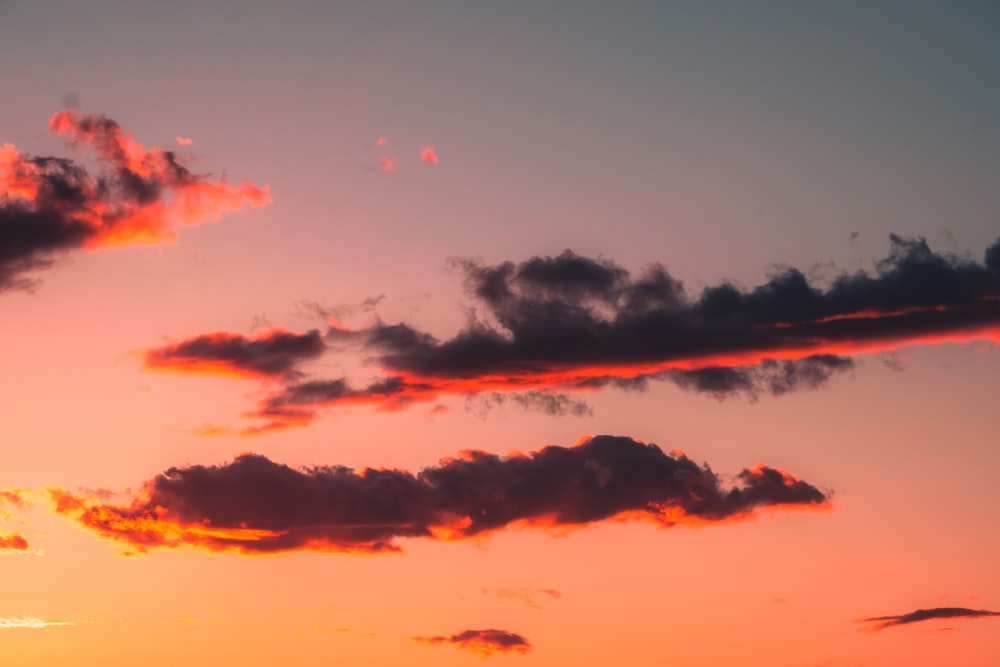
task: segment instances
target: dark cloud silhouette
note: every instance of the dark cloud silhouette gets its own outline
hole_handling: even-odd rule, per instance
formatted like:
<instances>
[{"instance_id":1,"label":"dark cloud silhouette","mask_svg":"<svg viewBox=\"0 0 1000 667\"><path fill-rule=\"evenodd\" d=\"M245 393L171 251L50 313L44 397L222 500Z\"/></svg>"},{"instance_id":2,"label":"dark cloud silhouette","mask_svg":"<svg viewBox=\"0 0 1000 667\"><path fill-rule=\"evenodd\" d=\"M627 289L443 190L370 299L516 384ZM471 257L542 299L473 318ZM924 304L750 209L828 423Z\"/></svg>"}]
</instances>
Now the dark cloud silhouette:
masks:
<instances>
[{"instance_id":1,"label":"dark cloud silhouette","mask_svg":"<svg viewBox=\"0 0 1000 667\"><path fill-rule=\"evenodd\" d=\"M475 303L466 327L443 341L407 323L383 323L352 330L328 316L327 349L332 353L358 353L377 367L377 379L361 385L344 378L291 381L269 391L248 415L263 420L263 424L241 430L245 435L308 424L325 408L347 405L368 405L394 411L419 402L435 402L449 396L480 397L481 407L509 404L556 414L587 415L589 407L566 394L609 387L641 391L654 381L669 381L683 389L723 398L741 394L749 399L823 387L833 376L854 370L858 353L883 354L909 346L980 340L1000 341L1000 240L987 249L982 263L932 251L924 240L891 236L889 255L875 263L875 272L842 274L824 288L814 286L799 269L784 268L759 287L748 290L726 283L710 287L693 296L659 264L634 275L609 260L583 257L568 251L558 255L488 266L467 259L454 262L465 274L468 291Z\"/></svg>"},{"instance_id":2,"label":"dark cloud silhouette","mask_svg":"<svg viewBox=\"0 0 1000 667\"><path fill-rule=\"evenodd\" d=\"M586 402L567 395L536 391L529 391L521 393L507 393L493 392L471 396L466 408L468 412L484 417L491 410L498 409L511 404L525 410L539 412L551 415L571 415L579 417L593 416L593 410Z\"/></svg>"},{"instance_id":3,"label":"dark cloud silhouette","mask_svg":"<svg viewBox=\"0 0 1000 667\"><path fill-rule=\"evenodd\" d=\"M528 653L531 649L531 644L525 637L519 634L502 630L492 629L482 629L478 630L467 630L448 636L416 637L411 638L415 642L432 645L439 644L450 644L460 649L484 655L490 655L498 653Z\"/></svg>"},{"instance_id":4,"label":"dark cloud silhouette","mask_svg":"<svg viewBox=\"0 0 1000 667\"><path fill-rule=\"evenodd\" d=\"M190 172L175 153L157 148L146 149L113 120L101 115L87 115L68 108L53 115L49 128L75 147L85 146L96 154L100 169L96 174L69 158L40 157L19 153L12 144L0 144L0 290L30 288L36 281L31 274L47 267L66 252L72 249L170 242L176 238L176 224L193 225L238 209L245 203L260 206L270 202L269 191L246 182L239 186L230 186L223 180Z\"/></svg>"},{"instance_id":5,"label":"dark cloud silhouette","mask_svg":"<svg viewBox=\"0 0 1000 667\"><path fill-rule=\"evenodd\" d=\"M296 364L320 356L326 347L323 338L318 330L296 333L280 329L272 329L254 336L219 332L206 334L145 351L144 364L147 369L182 373L252 377L285 377L296 376Z\"/></svg>"},{"instance_id":6,"label":"dark cloud silhouette","mask_svg":"<svg viewBox=\"0 0 1000 667\"><path fill-rule=\"evenodd\" d=\"M359 472L343 467L323 466L294 469L254 454L243 454L225 465L174 467L144 484L141 491L125 504L110 502L107 495L50 490L58 511L101 535L128 543L138 550L189 545L215 551L230 550L253 553L301 550L378 552L399 550L397 538L418 537L442 540L460 540L490 534L515 524L542 527L580 527L607 520L645 521L663 527L689 523L714 523L747 518L762 508L808 509L828 506L826 493L786 472L761 465L739 472L733 485L727 486L706 466L699 466L680 452L665 454L659 447L624 437L597 436L586 438L571 447L549 446L531 453L503 457L477 450L464 451L417 473L391 469L365 469Z\"/></svg>"},{"instance_id":7,"label":"dark cloud silhouette","mask_svg":"<svg viewBox=\"0 0 1000 667\"><path fill-rule=\"evenodd\" d=\"M927 609L919 609L909 613L900 615L865 618L859 622L870 624L869 630L875 631L887 628L937 619L972 618L995 617L1000 616L1000 611L979 610L957 607L939 607Z\"/></svg>"}]
</instances>

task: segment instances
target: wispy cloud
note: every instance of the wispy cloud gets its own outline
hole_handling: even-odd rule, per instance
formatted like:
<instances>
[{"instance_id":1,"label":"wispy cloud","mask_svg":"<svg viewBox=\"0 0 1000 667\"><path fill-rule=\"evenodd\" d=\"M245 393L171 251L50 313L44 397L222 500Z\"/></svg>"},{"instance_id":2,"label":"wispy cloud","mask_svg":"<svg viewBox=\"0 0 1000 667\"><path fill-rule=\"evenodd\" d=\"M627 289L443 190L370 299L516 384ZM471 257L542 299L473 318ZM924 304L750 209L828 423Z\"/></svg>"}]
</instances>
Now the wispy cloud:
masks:
<instances>
[{"instance_id":1,"label":"wispy cloud","mask_svg":"<svg viewBox=\"0 0 1000 667\"><path fill-rule=\"evenodd\" d=\"M188 137L180 136L179 135L174 138L178 145L185 146L189 146L194 144L194 140Z\"/></svg>"},{"instance_id":2,"label":"wispy cloud","mask_svg":"<svg viewBox=\"0 0 1000 667\"><path fill-rule=\"evenodd\" d=\"M0 629L46 629L54 627L67 626L75 625L75 622L64 620L48 620L27 616L21 616L19 617L0 617Z\"/></svg>"},{"instance_id":3,"label":"wispy cloud","mask_svg":"<svg viewBox=\"0 0 1000 667\"><path fill-rule=\"evenodd\" d=\"M699 466L681 452L666 453L656 446L620 436L585 437L571 447L549 446L534 452L503 457L478 450L464 451L416 474L398 469L365 469L359 472L340 466L318 466L296 469L247 453L224 465L175 467L145 483L131 501L109 503L107 493L73 493L58 489L50 490L58 511L100 535L127 543L137 550L191 546L209 550L260 553L302 550L373 553L399 551L398 538L423 538L447 541L483 537L512 526L565 530L605 521L639 521L665 528L685 524L708 524L747 519L763 508L797 510L829 507L828 494L784 471L760 465L739 472L734 485L726 485L708 466Z\"/></svg>"},{"instance_id":4,"label":"wispy cloud","mask_svg":"<svg viewBox=\"0 0 1000 667\"><path fill-rule=\"evenodd\" d=\"M71 158L37 157L19 152L13 144L0 144L0 289L28 289L36 282L32 274L51 265L57 258L74 249L173 242L177 235L176 225L195 225L236 210L248 203L260 207L272 201L267 187L258 187L246 181L235 187L223 180L191 172L173 152L156 148L147 149L112 120L102 115L87 115L68 108L53 115L48 126L72 146L87 148L95 154L100 168L96 175Z\"/></svg>"},{"instance_id":5,"label":"wispy cloud","mask_svg":"<svg viewBox=\"0 0 1000 667\"><path fill-rule=\"evenodd\" d=\"M378 159L378 169L384 173L393 173L396 169L396 163L394 159L390 157L386 156L380 156Z\"/></svg>"},{"instance_id":6,"label":"wispy cloud","mask_svg":"<svg viewBox=\"0 0 1000 667\"><path fill-rule=\"evenodd\" d=\"M519 634L502 630L492 629L482 629L480 630L467 630L448 636L412 637L413 641L429 645L444 644L451 645L459 649L483 655L491 655L501 653L528 653L531 649L531 644L525 637Z\"/></svg>"},{"instance_id":7,"label":"wispy cloud","mask_svg":"<svg viewBox=\"0 0 1000 667\"><path fill-rule=\"evenodd\" d=\"M1000 612L987 610L981 610L957 607L936 607L938 608L920 609L905 614L859 619L860 623L870 624L866 629L873 631L937 619L950 619L973 618L996 617L1000 616Z\"/></svg>"},{"instance_id":8,"label":"wispy cloud","mask_svg":"<svg viewBox=\"0 0 1000 667\"><path fill-rule=\"evenodd\" d=\"M543 600L556 600L562 597L561 593L555 589L547 588L519 587L510 587L491 590L489 589L482 589L483 595L492 595L499 598L518 601L532 608L541 609Z\"/></svg>"}]
</instances>

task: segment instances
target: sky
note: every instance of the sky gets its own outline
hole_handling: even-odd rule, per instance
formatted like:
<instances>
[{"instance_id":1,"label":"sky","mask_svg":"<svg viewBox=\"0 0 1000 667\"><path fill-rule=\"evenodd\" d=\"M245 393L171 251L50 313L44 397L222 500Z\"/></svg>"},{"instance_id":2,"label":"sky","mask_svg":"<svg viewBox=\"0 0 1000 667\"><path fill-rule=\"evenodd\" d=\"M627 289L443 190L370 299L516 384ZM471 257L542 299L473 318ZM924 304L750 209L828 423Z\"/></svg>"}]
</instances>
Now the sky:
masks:
<instances>
[{"instance_id":1,"label":"sky","mask_svg":"<svg viewBox=\"0 0 1000 667\"><path fill-rule=\"evenodd\" d=\"M1000 8L993 2L418 2L72 3L0 2L4 103L0 107L0 661L6 665L343 664L361 665L602 664L775 667L995 666L1000 658L1000 534L996 394L1000 363Z\"/></svg>"}]
</instances>

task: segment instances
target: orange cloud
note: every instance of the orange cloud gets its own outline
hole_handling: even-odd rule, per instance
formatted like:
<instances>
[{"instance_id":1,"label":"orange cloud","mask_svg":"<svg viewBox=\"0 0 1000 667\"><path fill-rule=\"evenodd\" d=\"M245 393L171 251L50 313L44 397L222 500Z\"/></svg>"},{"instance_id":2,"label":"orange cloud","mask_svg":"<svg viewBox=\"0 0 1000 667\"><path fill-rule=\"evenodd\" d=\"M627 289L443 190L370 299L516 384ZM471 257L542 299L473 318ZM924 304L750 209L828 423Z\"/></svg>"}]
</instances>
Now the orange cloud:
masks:
<instances>
[{"instance_id":1,"label":"orange cloud","mask_svg":"<svg viewBox=\"0 0 1000 667\"><path fill-rule=\"evenodd\" d=\"M189 146L193 144L194 140L190 138L177 135L175 139L178 144L182 146Z\"/></svg>"},{"instance_id":2,"label":"orange cloud","mask_svg":"<svg viewBox=\"0 0 1000 667\"><path fill-rule=\"evenodd\" d=\"M0 289L29 287L33 282L27 274L50 265L60 255L72 249L174 242L177 235L176 225L195 225L237 210L245 204L262 207L272 201L267 187L258 187L246 181L235 187L224 180L191 172L175 153L157 148L147 149L114 121L102 115L86 115L69 109L55 113L49 123L51 130L74 147L91 150L97 156L99 171L95 175L69 158L37 157L20 153L11 143L0 147L0 246L8 249L0 255Z\"/></svg>"},{"instance_id":3,"label":"orange cloud","mask_svg":"<svg viewBox=\"0 0 1000 667\"><path fill-rule=\"evenodd\" d=\"M388 141L387 140L384 136L381 136L376 140L375 145L379 147L383 147L387 145Z\"/></svg>"},{"instance_id":4,"label":"orange cloud","mask_svg":"<svg viewBox=\"0 0 1000 667\"><path fill-rule=\"evenodd\" d=\"M429 146L425 146L421 151L420 156L422 161L431 165L437 165L439 161L438 155L436 153L435 149Z\"/></svg>"},{"instance_id":5,"label":"orange cloud","mask_svg":"<svg viewBox=\"0 0 1000 667\"><path fill-rule=\"evenodd\" d=\"M23 536L16 534L10 534L6 536L0 535L0 550L26 551L29 547L27 540Z\"/></svg>"}]
</instances>

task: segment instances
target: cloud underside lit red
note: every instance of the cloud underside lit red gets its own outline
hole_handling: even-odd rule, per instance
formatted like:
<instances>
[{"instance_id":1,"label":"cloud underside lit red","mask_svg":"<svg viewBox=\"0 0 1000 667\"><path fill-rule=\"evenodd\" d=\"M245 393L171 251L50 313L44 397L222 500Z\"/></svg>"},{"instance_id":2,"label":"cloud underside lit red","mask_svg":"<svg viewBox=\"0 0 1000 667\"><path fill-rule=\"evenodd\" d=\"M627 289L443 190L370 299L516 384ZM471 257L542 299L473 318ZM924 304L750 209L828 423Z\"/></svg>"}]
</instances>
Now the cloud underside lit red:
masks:
<instances>
[{"instance_id":1,"label":"cloud underside lit red","mask_svg":"<svg viewBox=\"0 0 1000 667\"><path fill-rule=\"evenodd\" d=\"M476 630L467 630L448 636L414 637L412 641L430 645L444 644L453 646L459 649L482 655L490 655L500 653L518 653L523 654L531 651L531 644L525 637L519 634L507 631L495 629L480 629Z\"/></svg>"},{"instance_id":2,"label":"cloud underside lit red","mask_svg":"<svg viewBox=\"0 0 1000 667\"><path fill-rule=\"evenodd\" d=\"M658 264L635 276L609 261L586 258L570 253L490 266L460 261L476 308L469 324L450 339L440 340L408 324L377 324L357 330L335 325L326 334L328 352L359 350L378 366L378 378L365 384L338 379L291 379L269 392L248 415L262 422L238 432L249 435L311 423L323 408L369 404L383 410L399 410L415 403L487 393L523 395L523 404L553 412L588 413L559 397L565 393L595 391L608 386L639 390L652 381L670 381L682 388L721 397L738 394L754 397L820 387L835 375L854 369L856 355L887 352L911 346L980 341L1000 342L1000 241L988 248L982 264L932 252L923 239L911 240L893 236L890 255L876 263L876 273L842 274L825 290L811 285L800 271L789 269L750 291L726 283L706 289L694 299Z\"/></svg>"},{"instance_id":3,"label":"cloud underside lit red","mask_svg":"<svg viewBox=\"0 0 1000 667\"><path fill-rule=\"evenodd\" d=\"M29 273L50 265L60 255L72 249L173 242L177 236L176 225L195 225L241 208L245 203L260 207L272 201L267 187L258 187L246 181L236 187L212 176L192 173L173 151L144 147L114 121L102 115L80 114L71 109L58 112L50 120L50 129L73 146L88 148L96 157L99 169L92 174L86 166L69 158L39 157L21 153L11 144L0 145L0 289L29 287L33 282Z\"/></svg>"},{"instance_id":4,"label":"cloud underside lit red","mask_svg":"<svg viewBox=\"0 0 1000 667\"><path fill-rule=\"evenodd\" d=\"M139 493L123 505L106 502L107 495L78 494L51 489L58 511L100 535L127 543L137 550L190 546L215 551L262 553L304 550L370 553L400 551L400 538L422 538L442 541L476 539L509 528L537 528L562 531L607 521L651 523L662 528L678 525L723 523L751 518L759 509L828 509L828 494L784 471L760 465L741 471L733 485L726 485L706 466L699 466L680 452L669 455L657 447L623 437L593 436L568 447L549 446L534 452L503 457L471 449L417 473L388 469L353 470L332 465L293 469L258 455L245 454L224 465L173 468L145 483Z\"/></svg>"}]
</instances>

